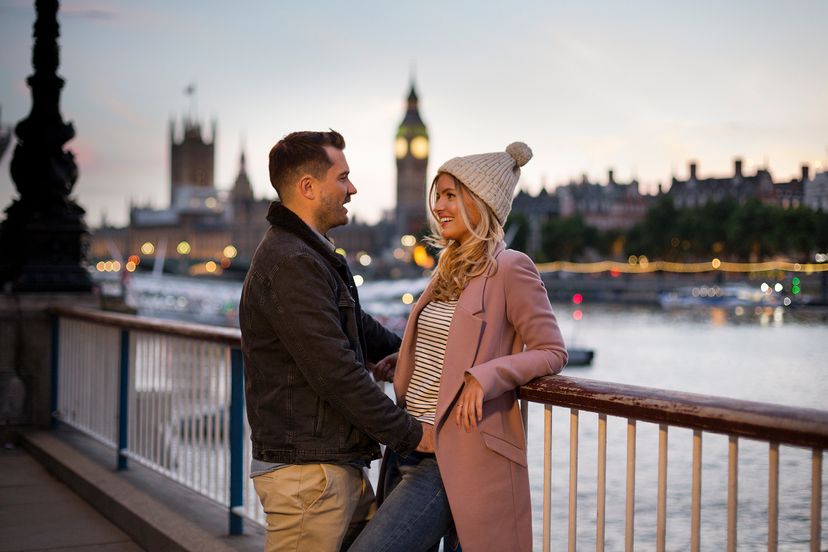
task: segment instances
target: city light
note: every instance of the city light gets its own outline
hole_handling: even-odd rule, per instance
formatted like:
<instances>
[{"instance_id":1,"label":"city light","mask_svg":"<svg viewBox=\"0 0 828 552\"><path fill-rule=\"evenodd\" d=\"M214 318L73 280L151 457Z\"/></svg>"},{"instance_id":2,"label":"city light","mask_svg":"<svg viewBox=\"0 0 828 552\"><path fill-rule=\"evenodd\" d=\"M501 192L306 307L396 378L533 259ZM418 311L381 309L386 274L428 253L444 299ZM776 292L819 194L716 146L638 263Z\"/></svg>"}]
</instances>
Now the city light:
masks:
<instances>
[{"instance_id":1,"label":"city light","mask_svg":"<svg viewBox=\"0 0 828 552\"><path fill-rule=\"evenodd\" d=\"M104 272L105 270L105 264L103 261L99 261L96 265L96 269L100 272Z\"/></svg>"},{"instance_id":2,"label":"city light","mask_svg":"<svg viewBox=\"0 0 828 552\"><path fill-rule=\"evenodd\" d=\"M790 306L792 302L790 298L789 297L785 297L783 300L784 307L785 306Z\"/></svg>"},{"instance_id":3,"label":"city light","mask_svg":"<svg viewBox=\"0 0 828 552\"><path fill-rule=\"evenodd\" d=\"M355 284L358 288L360 286L364 283L364 279L363 276L356 274L358 275L354 275L354 280Z\"/></svg>"},{"instance_id":4,"label":"city light","mask_svg":"<svg viewBox=\"0 0 828 552\"><path fill-rule=\"evenodd\" d=\"M336 248L335 251L338 254L344 257L345 255L346 257L346 252L343 248L339 247L341 248Z\"/></svg>"},{"instance_id":5,"label":"city light","mask_svg":"<svg viewBox=\"0 0 828 552\"><path fill-rule=\"evenodd\" d=\"M405 251L401 248L398 248L394 249L393 254L394 258L398 260L402 260L403 259L405 255Z\"/></svg>"},{"instance_id":6,"label":"city light","mask_svg":"<svg viewBox=\"0 0 828 552\"><path fill-rule=\"evenodd\" d=\"M360 265L368 267L372 262L372 258L368 254L364 252L361 252L357 254L357 259Z\"/></svg>"},{"instance_id":7,"label":"city light","mask_svg":"<svg viewBox=\"0 0 828 552\"><path fill-rule=\"evenodd\" d=\"M155 246L150 242L145 242L141 247L141 252L145 255L152 255L155 251Z\"/></svg>"},{"instance_id":8,"label":"city light","mask_svg":"<svg viewBox=\"0 0 828 552\"><path fill-rule=\"evenodd\" d=\"M406 293L402 295L401 299L403 304L408 305L412 304L414 300L414 296L410 293Z\"/></svg>"},{"instance_id":9,"label":"city light","mask_svg":"<svg viewBox=\"0 0 828 552\"><path fill-rule=\"evenodd\" d=\"M581 304L583 300L583 296L579 293L575 293L572 298L572 302L577 305Z\"/></svg>"},{"instance_id":10,"label":"city light","mask_svg":"<svg viewBox=\"0 0 828 552\"><path fill-rule=\"evenodd\" d=\"M792 278L792 285L795 286L799 286L801 282L800 278L799 277L796 277Z\"/></svg>"},{"instance_id":11,"label":"city light","mask_svg":"<svg viewBox=\"0 0 828 552\"><path fill-rule=\"evenodd\" d=\"M572 316L574 320L579 321L583 318L583 313L580 309L573 311Z\"/></svg>"},{"instance_id":12,"label":"city light","mask_svg":"<svg viewBox=\"0 0 828 552\"><path fill-rule=\"evenodd\" d=\"M401 244L406 247L411 247L415 245L416 243L416 237L412 235L408 234L401 237Z\"/></svg>"},{"instance_id":13,"label":"city light","mask_svg":"<svg viewBox=\"0 0 828 552\"><path fill-rule=\"evenodd\" d=\"M217 268L217 264L213 261L212 260L205 263L205 270L209 273L213 273L215 272Z\"/></svg>"},{"instance_id":14,"label":"city light","mask_svg":"<svg viewBox=\"0 0 828 552\"><path fill-rule=\"evenodd\" d=\"M128 259L128 261L132 263L136 266L140 264L140 257L137 255L131 255Z\"/></svg>"},{"instance_id":15,"label":"city light","mask_svg":"<svg viewBox=\"0 0 828 552\"><path fill-rule=\"evenodd\" d=\"M760 287L760 288L763 293L767 293L769 291L770 287L767 283L763 282Z\"/></svg>"},{"instance_id":16,"label":"city light","mask_svg":"<svg viewBox=\"0 0 828 552\"><path fill-rule=\"evenodd\" d=\"M801 293L801 288L798 286L794 285L791 290L794 295L797 295Z\"/></svg>"},{"instance_id":17,"label":"city light","mask_svg":"<svg viewBox=\"0 0 828 552\"><path fill-rule=\"evenodd\" d=\"M129 272L134 272L136 269L136 264L132 261L128 261L125 266L125 269Z\"/></svg>"},{"instance_id":18,"label":"city light","mask_svg":"<svg viewBox=\"0 0 828 552\"><path fill-rule=\"evenodd\" d=\"M720 259L716 258L714 258L711 262L711 266L715 269L719 269L721 265L721 263Z\"/></svg>"},{"instance_id":19,"label":"city light","mask_svg":"<svg viewBox=\"0 0 828 552\"><path fill-rule=\"evenodd\" d=\"M417 245L414 249L413 254L413 258L416 265L422 268L429 269L433 268L435 262L433 258L429 255L425 247L421 245Z\"/></svg>"},{"instance_id":20,"label":"city light","mask_svg":"<svg viewBox=\"0 0 828 552\"><path fill-rule=\"evenodd\" d=\"M780 283L776 283L774 286L774 290L778 293L782 291L783 289L783 285Z\"/></svg>"},{"instance_id":21,"label":"city light","mask_svg":"<svg viewBox=\"0 0 828 552\"><path fill-rule=\"evenodd\" d=\"M190 244L186 241L181 241L177 246L176 250L179 254L183 255L187 255L191 252L191 248Z\"/></svg>"},{"instance_id":22,"label":"city light","mask_svg":"<svg viewBox=\"0 0 828 552\"><path fill-rule=\"evenodd\" d=\"M564 272L590 274L608 272L612 275L623 273L650 273L658 271L676 273L697 273L710 272L714 270L711 262L683 263L664 261L649 261L645 267L638 263L638 257L632 255L627 263L616 261L602 261L581 263L565 261L558 261L536 264L539 272ZM828 263L814 264L803 264L784 261L773 261L746 263L721 261L718 269L724 272L743 273L756 273L777 271L788 272L804 272L808 274L820 272L828 272Z\"/></svg>"},{"instance_id":23,"label":"city light","mask_svg":"<svg viewBox=\"0 0 828 552\"><path fill-rule=\"evenodd\" d=\"M223 255L226 257L231 259L236 257L238 253L237 249L232 245L227 245L223 250Z\"/></svg>"}]
</instances>

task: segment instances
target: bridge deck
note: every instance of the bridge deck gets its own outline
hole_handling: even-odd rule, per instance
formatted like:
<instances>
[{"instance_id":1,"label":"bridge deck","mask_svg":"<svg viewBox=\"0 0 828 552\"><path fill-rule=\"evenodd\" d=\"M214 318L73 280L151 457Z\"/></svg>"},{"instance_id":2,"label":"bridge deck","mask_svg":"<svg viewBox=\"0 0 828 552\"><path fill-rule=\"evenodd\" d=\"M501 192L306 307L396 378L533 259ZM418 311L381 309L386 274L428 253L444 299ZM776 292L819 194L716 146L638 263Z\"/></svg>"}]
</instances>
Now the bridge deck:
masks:
<instances>
[{"instance_id":1,"label":"bridge deck","mask_svg":"<svg viewBox=\"0 0 828 552\"><path fill-rule=\"evenodd\" d=\"M0 551L42 550L62 550L70 548L74 551L95 550L126 552L137 552L142 550L133 540L62 483L49 474L46 469L27 453L19 448L2 448L0 452Z\"/></svg>"}]
</instances>

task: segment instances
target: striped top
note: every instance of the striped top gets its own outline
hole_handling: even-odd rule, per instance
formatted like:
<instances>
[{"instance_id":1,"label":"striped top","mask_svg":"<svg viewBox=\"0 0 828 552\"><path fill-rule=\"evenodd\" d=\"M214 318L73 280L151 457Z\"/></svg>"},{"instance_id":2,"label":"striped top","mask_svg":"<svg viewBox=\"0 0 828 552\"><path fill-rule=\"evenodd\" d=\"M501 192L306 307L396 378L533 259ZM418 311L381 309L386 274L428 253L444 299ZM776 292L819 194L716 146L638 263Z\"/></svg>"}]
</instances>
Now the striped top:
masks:
<instances>
[{"instance_id":1,"label":"striped top","mask_svg":"<svg viewBox=\"0 0 828 552\"><path fill-rule=\"evenodd\" d=\"M415 344L414 370L406 394L406 410L418 420L434 425L439 390L448 334L458 300L445 302L441 301L430 301L419 314Z\"/></svg>"}]
</instances>

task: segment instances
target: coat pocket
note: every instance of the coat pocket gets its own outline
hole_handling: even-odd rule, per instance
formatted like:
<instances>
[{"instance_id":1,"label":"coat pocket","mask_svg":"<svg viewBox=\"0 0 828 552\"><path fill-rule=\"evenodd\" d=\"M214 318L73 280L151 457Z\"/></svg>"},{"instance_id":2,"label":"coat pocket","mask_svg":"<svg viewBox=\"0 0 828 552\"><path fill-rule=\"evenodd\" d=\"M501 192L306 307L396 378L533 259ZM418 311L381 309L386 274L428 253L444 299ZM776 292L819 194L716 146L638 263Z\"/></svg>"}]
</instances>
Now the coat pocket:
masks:
<instances>
[{"instance_id":1,"label":"coat pocket","mask_svg":"<svg viewBox=\"0 0 828 552\"><path fill-rule=\"evenodd\" d=\"M314 420L314 426L313 435L316 437L321 437L323 432L324 426L325 408L325 404L321 397L317 396L316 401L316 412Z\"/></svg>"},{"instance_id":2,"label":"coat pocket","mask_svg":"<svg viewBox=\"0 0 828 552\"><path fill-rule=\"evenodd\" d=\"M526 453L523 449L500 437L488 433L480 432L486 446L491 450L522 466L527 467L528 465Z\"/></svg>"}]
</instances>

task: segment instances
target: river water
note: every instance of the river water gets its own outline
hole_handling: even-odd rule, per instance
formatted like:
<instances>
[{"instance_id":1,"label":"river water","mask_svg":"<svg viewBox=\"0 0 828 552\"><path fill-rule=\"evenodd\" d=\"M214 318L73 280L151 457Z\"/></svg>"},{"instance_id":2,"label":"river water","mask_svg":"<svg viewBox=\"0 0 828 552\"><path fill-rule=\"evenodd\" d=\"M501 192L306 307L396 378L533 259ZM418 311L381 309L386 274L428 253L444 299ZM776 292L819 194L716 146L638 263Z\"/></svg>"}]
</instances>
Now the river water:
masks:
<instances>
[{"instance_id":1,"label":"river water","mask_svg":"<svg viewBox=\"0 0 828 552\"><path fill-rule=\"evenodd\" d=\"M828 409L828 324L781 309L743 314L717 310L667 312L657 309L600 305L582 306L583 318L575 323L567 305L555 306L564 335L574 344L595 349L596 356L591 368L566 368L565 375L636 385L820 409ZM807 550L809 537L811 451L792 447L780 447L779 550ZM739 550L767 549L768 445L740 439L738 533ZM703 550L724 550L726 542L727 468L727 436L704 433L702 451L702 519L701 542ZM668 441L667 550L688 550L690 543L690 495L692 456L692 431L670 428ZM641 550L655 549L657 487L658 427L652 424L637 424L635 547ZM626 442L626 419L608 418L606 550L624 550ZM578 547L594 548L597 468L597 415L580 413L578 484ZM566 547L569 476L569 409L553 409L552 530L554 549ZM530 406L529 449L537 548L542 530L543 415L540 405ZM823 545L828 517L823 509Z\"/></svg>"},{"instance_id":2,"label":"river water","mask_svg":"<svg viewBox=\"0 0 828 552\"><path fill-rule=\"evenodd\" d=\"M783 308L741 312L710 309L691 311L665 311L658 308L580 304L581 320L572 319L572 305L554 305L567 345L594 348L596 356L591 367L565 369L569 376L802 407L828 409L828 322L822 317ZM240 284L165 278L161 283L142 276L133 283L140 314L233 324ZM739 550L767 550L768 445L741 439L739 447L738 534ZM779 550L807 550L809 538L811 451L792 447L780 447ZM703 444L701 549L724 550L726 541L727 469L727 436L705 433ZM692 431L670 428L667 491L667 550L689 550ZM637 550L654 550L656 525L658 429L654 424L637 424L635 545ZM626 458L626 419L608 418L607 462L606 551L624 550ZM594 549L597 457L597 414L580 413L578 481L578 548ZM553 409L552 523L553 549L566 548L569 476L569 409ZM360 291L365 309L397 327L404 311L398 297L407 290L415 294L423 287L423 281L366 284ZM542 528L543 442L543 407L530 404L529 451L536 549L540 549ZM823 545L827 543L828 508L823 508Z\"/></svg>"}]
</instances>

